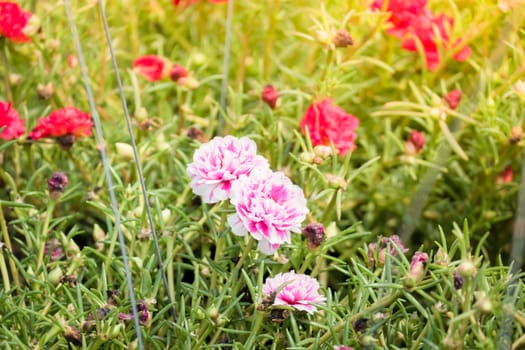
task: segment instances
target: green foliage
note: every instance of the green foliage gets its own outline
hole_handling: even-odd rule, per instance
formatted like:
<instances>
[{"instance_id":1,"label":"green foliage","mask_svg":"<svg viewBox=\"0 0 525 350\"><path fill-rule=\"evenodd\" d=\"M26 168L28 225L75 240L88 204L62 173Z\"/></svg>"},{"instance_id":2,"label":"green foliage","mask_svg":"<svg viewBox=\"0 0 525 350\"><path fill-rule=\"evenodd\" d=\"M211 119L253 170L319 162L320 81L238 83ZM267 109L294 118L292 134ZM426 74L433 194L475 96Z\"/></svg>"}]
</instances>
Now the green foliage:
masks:
<instances>
[{"instance_id":1,"label":"green foliage","mask_svg":"<svg viewBox=\"0 0 525 350\"><path fill-rule=\"evenodd\" d=\"M523 139L511 137L525 118L523 81L525 56L523 5L516 2L514 11L503 12L496 1L429 1L432 8L455 18L454 37L463 39L474 51L466 62L455 62L448 52L435 72L426 69L424 55L401 50L399 39L385 34L387 15L370 11L362 1L235 1L227 110L222 110L219 103L227 5L204 2L175 8L169 0L107 1L105 6L123 81L163 261L164 271L160 272L133 157L126 146L130 143L96 1L75 1L72 6L103 127L136 296L147 304L152 317L140 327L145 349L331 349L338 344L367 349L520 348L525 342L525 320L522 276L507 265L518 198ZM63 150L53 141L23 139L0 142L0 248L0 347L7 349L130 349L138 347L133 322L118 319L131 311L126 278L102 165L94 137L78 139L70 150ZM206 139L217 135L219 115L226 119L223 135L250 136L273 169L283 171L304 190L310 212L307 220L324 224L328 238L316 249L309 249L303 237L297 235L273 257L255 252L253 239L233 236L225 218L235 210L226 202L214 205L203 204L192 192L185 170L200 142L187 136L191 127L202 130ZM11 101L30 131L41 117L67 105L89 110L79 65L68 66L68 57L75 52L62 1L19 1L39 18L41 28L28 44L14 44L0 37L0 101ZM326 96L360 120L356 150L347 155L317 159L311 141L300 132L299 123L309 103ZM293 270L318 279L327 301L313 314L263 305L262 286L266 277ZM193 90L171 81L149 82L131 68L134 58L153 53L185 66L200 85ZM395 251L380 261L371 244L397 232L411 251ZM50 199L46 184L53 171L66 171L70 182L59 200ZM355 45L344 49L329 48L322 37L340 28L349 29ZM419 281L409 283L410 258L417 249L431 256ZM260 101L261 88L270 82L280 91L278 106L273 110ZM424 133L426 142L420 153L410 154L404 145L413 128ZM455 88L464 92L459 109L449 109L442 97ZM53 83L53 92L48 99L39 98L36 86ZM55 260L45 248L51 241L64 252ZM509 165L515 177L510 181L500 181L500 176ZM169 292L163 284L162 273L166 273Z\"/></svg>"}]
</instances>

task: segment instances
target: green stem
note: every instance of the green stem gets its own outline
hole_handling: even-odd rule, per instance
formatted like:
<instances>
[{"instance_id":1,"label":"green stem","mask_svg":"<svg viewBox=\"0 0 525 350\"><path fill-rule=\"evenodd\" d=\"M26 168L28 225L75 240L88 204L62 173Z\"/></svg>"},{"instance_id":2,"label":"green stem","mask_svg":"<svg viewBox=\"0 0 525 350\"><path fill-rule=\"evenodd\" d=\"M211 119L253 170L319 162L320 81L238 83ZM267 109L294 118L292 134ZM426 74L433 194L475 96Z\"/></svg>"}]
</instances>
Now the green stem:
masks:
<instances>
[{"instance_id":1,"label":"green stem","mask_svg":"<svg viewBox=\"0 0 525 350\"><path fill-rule=\"evenodd\" d=\"M337 189L335 190L334 191L332 197L327 207L326 208L320 221L322 223L326 223L332 213L334 208L337 201L338 191L341 189Z\"/></svg>"},{"instance_id":2,"label":"green stem","mask_svg":"<svg viewBox=\"0 0 525 350\"><path fill-rule=\"evenodd\" d=\"M4 285L4 289L7 293L11 288L10 284L9 275L7 269L7 267L5 263L3 251L4 251L1 246L0 248L1 252L0 263L0 273L2 276L2 280ZM10 259L7 257L6 255L6 259Z\"/></svg>"},{"instance_id":3,"label":"green stem","mask_svg":"<svg viewBox=\"0 0 525 350\"><path fill-rule=\"evenodd\" d=\"M10 84L9 78L10 76L9 61L7 57L6 50L7 50L6 39L4 38L0 38L0 59L2 64L5 68L4 75L4 83L8 101L13 101L13 95Z\"/></svg>"},{"instance_id":4,"label":"green stem","mask_svg":"<svg viewBox=\"0 0 525 350\"><path fill-rule=\"evenodd\" d=\"M37 272L43 261L44 253L45 249L45 245L48 235L49 226L53 212L57 202L51 198L47 208L46 214L42 228L37 238L37 245L39 250L37 258L37 262L35 268Z\"/></svg>"},{"instance_id":5,"label":"green stem","mask_svg":"<svg viewBox=\"0 0 525 350\"><path fill-rule=\"evenodd\" d=\"M321 336L316 344L324 344L334 333L338 332L344 328L348 323L352 324L359 319L363 318L366 314L370 314L375 312L390 305L398 299L402 294L402 290L397 290L390 294L389 294L378 300L367 308L351 316L347 319L343 320L336 325L331 329ZM315 344L313 344L307 348L310 349L314 349Z\"/></svg>"},{"instance_id":6,"label":"green stem","mask_svg":"<svg viewBox=\"0 0 525 350\"><path fill-rule=\"evenodd\" d=\"M13 251L12 245L8 231L4 215L2 206L0 201L0 229L2 232L3 239L9 252L12 253ZM16 286L20 286L18 271L14 262L11 257L9 261L10 268L13 279ZM7 272L4 276L4 272L2 269L2 276L5 277L7 276ZM5 263L2 257L2 263L5 268ZM5 280L4 283L8 291L8 284L5 284ZM8 282L10 280L7 278Z\"/></svg>"}]
</instances>

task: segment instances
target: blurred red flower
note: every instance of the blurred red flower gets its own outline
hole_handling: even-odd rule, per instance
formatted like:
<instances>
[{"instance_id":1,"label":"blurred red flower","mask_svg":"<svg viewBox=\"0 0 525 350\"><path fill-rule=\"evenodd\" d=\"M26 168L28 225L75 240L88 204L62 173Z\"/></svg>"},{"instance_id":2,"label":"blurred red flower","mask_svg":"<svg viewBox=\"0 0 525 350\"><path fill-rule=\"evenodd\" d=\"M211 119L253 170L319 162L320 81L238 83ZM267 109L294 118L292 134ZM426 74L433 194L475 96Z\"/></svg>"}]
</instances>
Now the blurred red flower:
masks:
<instances>
[{"instance_id":1,"label":"blurred red flower","mask_svg":"<svg viewBox=\"0 0 525 350\"><path fill-rule=\"evenodd\" d=\"M31 132L28 137L33 140L37 140L43 138L60 138L66 136L78 137L87 136L91 136L93 123L92 122L90 114L82 111L74 107L64 107L66 108L56 110L48 116L44 118L39 118L38 124Z\"/></svg>"},{"instance_id":2,"label":"blurred red flower","mask_svg":"<svg viewBox=\"0 0 525 350\"><path fill-rule=\"evenodd\" d=\"M390 0L385 11L390 12L390 16L388 20L393 26L385 31L389 34L401 38L409 31L412 21L423 12L427 4L427 0L414 0L410 1L404 0ZM374 0L370 7L373 10L382 11L384 0Z\"/></svg>"},{"instance_id":3,"label":"blurred red flower","mask_svg":"<svg viewBox=\"0 0 525 350\"><path fill-rule=\"evenodd\" d=\"M9 140L17 138L25 133L26 129L25 130L24 120L20 118L16 110L12 108L11 103L7 102L0 101L0 129L2 129L0 132L0 139Z\"/></svg>"},{"instance_id":4,"label":"blurred red flower","mask_svg":"<svg viewBox=\"0 0 525 350\"><path fill-rule=\"evenodd\" d=\"M409 51L417 52L421 47L424 51L427 68L431 70L436 70L441 59L440 48L450 51L454 51L454 58L458 61L464 61L470 56L471 50L467 45L463 44L461 38L451 42L450 37L454 27L454 19L443 14L435 15L430 9L426 8L426 0L390 0L386 9L391 13L388 20L393 26L387 30L387 34L402 38L402 48ZM383 0L375 0L371 6L371 10L381 10L383 5Z\"/></svg>"},{"instance_id":5,"label":"blurred red flower","mask_svg":"<svg viewBox=\"0 0 525 350\"><path fill-rule=\"evenodd\" d=\"M357 137L355 130L359 126L359 121L355 116L348 114L341 108L333 104L332 99L325 99L314 103L309 106L301 122L301 129L305 135L307 131L314 146L321 145L328 145L332 142L339 155L343 155L356 148L355 141Z\"/></svg>"},{"instance_id":6,"label":"blurred red flower","mask_svg":"<svg viewBox=\"0 0 525 350\"><path fill-rule=\"evenodd\" d=\"M24 33L24 29L28 23L32 15L30 12L23 11L17 3L11 2L0 1L0 36L4 36L14 42L29 42L32 40Z\"/></svg>"},{"instance_id":7,"label":"blurred red flower","mask_svg":"<svg viewBox=\"0 0 525 350\"><path fill-rule=\"evenodd\" d=\"M133 65L134 69L140 74L150 81L157 81L166 78L170 75L170 63L165 59L161 57L154 55L148 55L142 56L134 60Z\"/></svg>"},{"instance_id":8,"label":"blurred red flower","mask_svg":"<svg viewBox=\"0 0 525 350\"><path fill-rule=\"evenodd\" d=\"M176 6L183 5L187 6L193 4L193 3L197 3L200 1L198 0L173 0L173 4ZM228 2L228 0L208 0L208 2L213 3L221 3Z\"/></svg>"}]
</instances>

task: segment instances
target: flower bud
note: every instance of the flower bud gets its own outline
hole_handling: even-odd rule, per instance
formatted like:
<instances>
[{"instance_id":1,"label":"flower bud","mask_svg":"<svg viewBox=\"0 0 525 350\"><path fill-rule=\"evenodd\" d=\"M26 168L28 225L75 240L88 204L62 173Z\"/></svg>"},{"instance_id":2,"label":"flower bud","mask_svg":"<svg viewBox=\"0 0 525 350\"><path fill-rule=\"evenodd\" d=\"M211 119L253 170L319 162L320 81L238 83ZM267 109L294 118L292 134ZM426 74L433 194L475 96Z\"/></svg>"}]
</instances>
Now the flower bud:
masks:
<instances>
[{"instance_id":1,"label":"flower bud","mask_svg":"<svg viewBox=\"0 0 525 350\"><path fill-rule=\"evenodd\" d=\"M65 173L63 172L55 172L51 177L48 182L48 191L51 199L56 200L58 200L61 196L64 191L65 188L68 183L68 179Z\"/></svg>"},{"instance_id":2,"label":"flower bud","mask_svg":"<svg viewBox=\"0 0 525 350\"><path fill-rule=\"evenodd\" d=\"M340 29L342 30L337 31L333 37L332 40L333 44L338 48L345 48L349 46L353 45L353 40L349 32L345 29Z\"/></svg>"},{"instance_id":3,"label":"flower bud","mask_svg":"<svg viewBox=\"0 0 525 350\"><path fill-rule=\"evenodd\" d=\"M126 143L117 142L115 145L117 154L122 157L125 161L130 161L134 160L134 154L132 146Z\"/></svg>"},{"instance_id":4,"label":"flower bud","mask_svg":"<svg viewBox=\"0 0 525 350\"><path fill-rule=\"evenodd\" d=\"M66 325L64 328L64 332L63 333L64 337L68 342L78 346L82 345L82 336L78 328Z\"/></svg>"},{"instance_id":5,"label":"flower bud","mask_svg":"<svg viewBox=\"0 0 525 350\"><path fill-rule=\"evenodd\" d=\"M466 278L470 278L475 276L477 272L477 268L474 263L470 260L465 260L458 266L457 271L462 277Z\"/></svg>"},{"instance_id":6,"label":"flower bud","mask_svg":"<svg viewBox=\"0 0 525 350\"><path fill-rule=\"evenodd\" d=\"M52 82L48 82L48 83L44 85L45 84L39 83L37 86L37 93L39 98L45 100L49 99L52 96L54 92L54 87Z\"/></svg>"},{"instance_id":7,"label":"flower bud","mask_svg":"<svg viewBox=\"0 0 525 350\"><path fill-rule=\"evenodd\" d=\"M266 85L263 89L262 94L262 99L271 109L275 109L279 95L278 91L276 90L274 86L270 85Z\"/></svg>"},{"instance_id":8,"label":"flower bud","mask_svg":"<svg viewBox=\"0 0 525 350\"><path fill-rule=\"evenodd\" d=\"M512 128L509 137L509 142L512 144L517 144L523 137L523 130L520 124Z\"/></svg>"},{"instance_id":9,"label":"flower bud","mask_svg":"<svg viewBox=\"0 0 525 350\"><path fill-rule=\"evenodd\" d=\"M525 82L520 80L514 84L514 88L519 97L520 97L523 99L525 99Z\"/></svg>"},{"instance_id":10,"label":"flower bud","mask_svg":"<svg viewBox=\"0 0 525 350\"><path fill-rule=\"evenodd\" d=\"M186 68L180 65L176 64L174 64L171 69L170 73L170 77L172 81L177 82L181 79L184 78L189 77L189 73Z\"/></svg>"},{"instance_id":11,"label":"flower bud","mask_svg":"<svg viewBox=\"0 0 525 350\"><path fill-rule=\"evenodd\" d=\"M425 143L425 138L423 134L416 130L412 130L412 131L405 144L405 147L406 153L411 154L416 154L420 152L423 147Z\"/></svg>"},{"instance_id":12,"label":"flower bud","mask_svg":"<svg viewBox=\"0 0 525 350\"><path fill-rule=\"evenodd\" d=\"M416 251L412 259L408 273L405 280L403 281L406 288L413 288L421 279L425 273L425 269L424 264L429 260L427 253Z\"/></svg>"},{"instance_id":13,"label":"flower bud","mask_svg":"<svg viewBox=\"0 0 525 350\"><path fill-rule=\"evenodd\" d=\"M302 233L306 239L308 249L315 249L319 247L322 242L325 238L325 233L324 226L320 223L311 223L302 228Z\"/></svg>"},{"instance_id":14,"label":"flower bud","mask_svg":"<svg viewBox=\"0 0 525 350\"><path fill-rule=\"evenodd\" d=\"M204 132L200 129L196 127L190 127L190 128L187 133L187 136L192 139L198 141L202 143L204 143L208 141L206 136Z\"/></svg>"},{"instance_id":15,"label":"flower bud","mask_svg":"<svg viewBox=\"0 0 525 350\"><path fill-rule=\"evenodd\" d=\"M455 110L461 101L462 95L461 91L456 89L449 92L444 97L444 101L446 102L450 109Z\"/></svg>"}]
</instances>

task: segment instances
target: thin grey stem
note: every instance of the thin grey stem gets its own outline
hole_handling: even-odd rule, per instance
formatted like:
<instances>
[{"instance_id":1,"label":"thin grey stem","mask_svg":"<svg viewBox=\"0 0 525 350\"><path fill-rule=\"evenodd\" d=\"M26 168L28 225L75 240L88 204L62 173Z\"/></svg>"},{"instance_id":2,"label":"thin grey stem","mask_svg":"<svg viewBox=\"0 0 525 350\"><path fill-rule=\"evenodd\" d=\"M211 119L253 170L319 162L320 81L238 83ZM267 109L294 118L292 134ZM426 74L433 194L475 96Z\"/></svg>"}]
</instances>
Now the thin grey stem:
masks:
<instances>
[{"instance_id":1,"label":"thin grey stem","mask_svg":"<svg viewBox=\"0 0 525 350\"><path fill-rule=\"evenodd\" d=\"M155 251L164 286L166 291L169 305L172 305L171 310L173 318L175 322L177 317L174 305L162 260L158 239L148 198L147 191L144 179L135 138L133 132L131 120L124 93L124 91L118 65L113 48L112 41L103 5L101 0L98 0L100 14L103 22L105 34L111 57L123 109L130 138L134 156L135 163L144 200L146 210L155 248Z\"/></svg>"},{"instance_id":2,"label":"thin grey stem","mask_svg":"<svg viewBox=\"0 0 525 350\"><path fill-rule=\"evenodd\" d=\"M143 344L138 315L136 301L131 273L129 267L129 262L126 249L124 237L121 226L120 216L109 164L105 148L105 144L100 119L96 107L93 93L90 85L85 62L77 30L71 11L69 0L64 0L65 8L73 39L75 45L82 74L92 117L95 125L96 137L102 160L113 212L115 220L115 224L119 239L123 263L125 271L132 311L135 329L137 337L137 345L140 350L144 349Z\"/></svg>"},{"instance_id":3,"label":"thin grey stem","mask_svg":"<svg viewBox=\"0 0 525 350\"><path fill-rule=\"evenodd\" d=\"M229 0L228 2L227 15L226 30L224 50L223 69L223 77L221 89L220 102L221 112L219 113L218 134L222 135L224 127L225 122L223 113L226 113L227 103L227 97L228 81L229 73L231 32L233 13L234 0Z\"/></svg>"}]
</instances>

